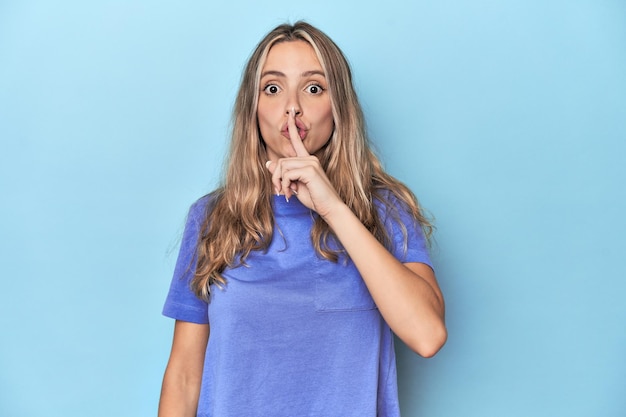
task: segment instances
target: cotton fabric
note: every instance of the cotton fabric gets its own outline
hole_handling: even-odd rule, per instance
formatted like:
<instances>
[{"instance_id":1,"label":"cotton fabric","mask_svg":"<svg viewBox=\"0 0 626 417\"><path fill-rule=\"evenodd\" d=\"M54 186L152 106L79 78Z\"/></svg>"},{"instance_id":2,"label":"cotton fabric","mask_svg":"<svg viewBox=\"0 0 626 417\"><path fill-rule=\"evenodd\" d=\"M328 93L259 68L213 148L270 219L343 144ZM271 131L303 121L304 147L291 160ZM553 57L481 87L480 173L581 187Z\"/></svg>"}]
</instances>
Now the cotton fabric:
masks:
<instances>
[{"instance_id":1,"label":"cotton fabric","mask_svg":"<svg viewBox=\"0 0 626 417\"><path fill-rule=\"evenodd\" d=\"M275 229L269 250L252 252L242 265L223 271L228 284L223 288L212 286L209 304L195 297L189 287L193 272L197 239L211 196L206 196L195 203L190 209L172 282L162 314L175 319L197 323L210 323L210 334L206 355L198 412L201 417L255 416L382 417L399 417L394 342L392 332L382 318L354 264L344 255L337 264L323 259L315 251L311 243L310 232L315 214L293 197L287 202L283 196L273 197ZM424 237L419 226L403 209L397 222L378 204L378 208L394 241L393 253L400 261L430 264ZM406 245L402 234L402 224L408 233Z\"/></svg>"}]
</instances>

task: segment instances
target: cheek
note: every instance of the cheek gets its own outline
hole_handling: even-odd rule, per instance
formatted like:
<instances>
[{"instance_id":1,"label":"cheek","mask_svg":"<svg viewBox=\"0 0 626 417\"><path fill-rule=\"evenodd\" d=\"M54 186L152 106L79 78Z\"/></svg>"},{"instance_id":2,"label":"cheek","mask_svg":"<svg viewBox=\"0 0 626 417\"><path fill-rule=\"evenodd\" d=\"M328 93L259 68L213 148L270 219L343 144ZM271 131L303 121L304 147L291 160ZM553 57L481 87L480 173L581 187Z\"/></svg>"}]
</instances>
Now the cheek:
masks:
<instances>
[{"instance_id":1,"label":"cheek","mask_svg":"<svg viewBox=\"0 0 626 417\"><path fill-rule=\"evenodd\" d=\"M332 112L332 108L329 102L322 105L316 106L310 110L314 111L316 123L319 127L323 127L326 128L334 126L334 121Z\"/></svg>"},{"instance_id":2,"label":"cheek","mask_svg":"<svg viewBox=\"0 0 626 417\"><path fill-rule=\"evenodd\" d=\"M264 124L266 127L273 126L276 122L276 120L280 118L280 110L277 117L277 106L273 106L260 100L257 110L257 119L261 128Z\"/></svg>"},{"instance_id":3,"label":"cheek","mask_svg":"<svg viewBox=\"0 0 626 417\"><path fill-rule=\"evenodd\" d=\"M260 106L257 112L257 116L258 126L262 134L267 133L270 127L271 123L271 121L267 112L265 109L261 109Z\"/></svg>"},{"instance_id":4,"label":"cheek","mask_svg":"<svg viewBox=\"0 0 626 417\"><path fill-rule=\"evenodd\" d=\"M332 112L332 109L329 107L323 116L323 123L329 131L331 134L334 129L334 120Z\"/></svg>"}]
</instances>

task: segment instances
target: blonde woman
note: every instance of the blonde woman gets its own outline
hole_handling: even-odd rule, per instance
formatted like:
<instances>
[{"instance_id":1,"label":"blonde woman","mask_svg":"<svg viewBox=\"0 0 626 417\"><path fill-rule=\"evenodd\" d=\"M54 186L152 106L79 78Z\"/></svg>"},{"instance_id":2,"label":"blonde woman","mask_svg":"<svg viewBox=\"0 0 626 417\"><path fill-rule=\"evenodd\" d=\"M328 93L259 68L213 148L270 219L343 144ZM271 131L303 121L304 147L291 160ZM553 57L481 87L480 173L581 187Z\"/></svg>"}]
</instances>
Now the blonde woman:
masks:
<instances>
[{"instance_id":1,"label":"blonde woman","mask_svg":"<svg viewBox=\"0 0 626 417\"><path fill-rule=\"evenodd\" d=\"M429 260L426 241L431 229L412 193L401 183L386 173L368 145L362 112L353 87L349 65L339 48L323 32L304 22L276 27L259 43L246 66L235 107L231 147L223 185L191 206L174 276L163 313L176 320L172 350L163 381L159 416L356 416L399 416L393 332L418 354L430 358L445 344L444 301Z\"/></svg>"}]
</instances>

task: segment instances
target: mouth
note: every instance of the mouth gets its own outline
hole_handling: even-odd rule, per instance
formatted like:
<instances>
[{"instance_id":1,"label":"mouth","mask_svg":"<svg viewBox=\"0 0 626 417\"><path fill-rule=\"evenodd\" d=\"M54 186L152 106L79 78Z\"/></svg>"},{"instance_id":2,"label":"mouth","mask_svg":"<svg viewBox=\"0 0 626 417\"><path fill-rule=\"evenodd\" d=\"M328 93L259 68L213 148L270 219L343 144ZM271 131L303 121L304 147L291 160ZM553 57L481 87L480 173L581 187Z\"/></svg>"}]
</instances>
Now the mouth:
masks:
<instances>
[{"instance_id":1,"label":"mouth","mask_svg":"<svg viewBox=\"0 0 626 417\"><path fill-rule=\"evenodd\" d=\"M296 119L295 121L298 132L298 134L301 140L303 140L307 137L308 130L306 127L300 120ZM291 139L287 123L285 123L281 130L281 135L288 139Z\"/></svg>"},{"instance_id":2,"label":"mouth","mask_svg":"<svg viewBox=\"0 0 626 417\"><path fill-rule=\"evenodd\" d=\"M298 128L298 134L301 140L304 141L307 135L307 130L302 129ZM283 136L288 139L291 140L290 134L287 128L286 129L281 130L282 137Z\"/></svg>"}]
</instances>

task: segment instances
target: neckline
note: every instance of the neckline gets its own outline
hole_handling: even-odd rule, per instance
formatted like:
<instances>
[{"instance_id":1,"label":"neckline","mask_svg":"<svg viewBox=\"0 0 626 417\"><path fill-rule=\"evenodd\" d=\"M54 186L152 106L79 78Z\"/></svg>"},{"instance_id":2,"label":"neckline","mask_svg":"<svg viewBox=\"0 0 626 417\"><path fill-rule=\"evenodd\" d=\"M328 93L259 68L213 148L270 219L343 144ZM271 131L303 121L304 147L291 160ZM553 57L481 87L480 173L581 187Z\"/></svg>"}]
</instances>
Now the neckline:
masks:
<instances>
[{"instance_id":1,"label":"neckline","mask_svg":"<svg viewBox=\"0 0 626 417\"><path fill-rule=\"evenodd\" d=\"M297 196L293 195L289 200L289 202L287 202L284 195L273 195L272 206L276 214L277 213L311 213L311 210L305 206L298 200Z\"/></svg>"}]
</instances>

